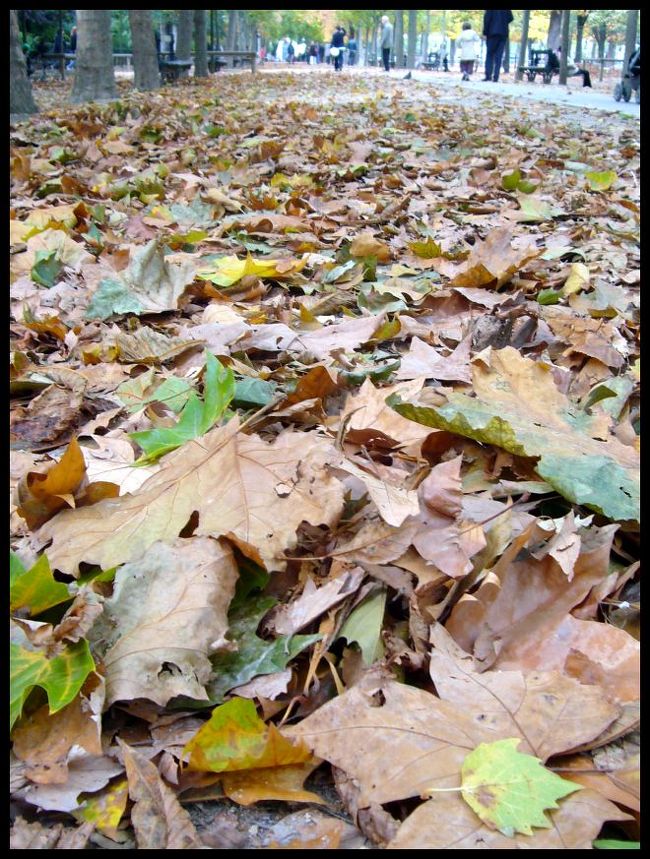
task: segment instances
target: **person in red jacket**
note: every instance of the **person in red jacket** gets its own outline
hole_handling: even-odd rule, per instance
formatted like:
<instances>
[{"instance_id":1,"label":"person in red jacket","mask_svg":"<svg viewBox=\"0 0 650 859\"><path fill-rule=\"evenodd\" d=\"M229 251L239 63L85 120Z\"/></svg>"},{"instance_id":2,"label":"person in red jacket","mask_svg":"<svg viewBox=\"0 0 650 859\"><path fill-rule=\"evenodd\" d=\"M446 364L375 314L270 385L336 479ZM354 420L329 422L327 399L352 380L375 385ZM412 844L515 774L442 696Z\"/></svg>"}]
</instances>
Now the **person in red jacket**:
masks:
<instances>
[{"instance_id":1,"label":"person in red jacket","mask_svg":"<svg viewBox=\"0 0 650 859\"><path fill-rule=\"evenodd\" d=\"M504 50L508 37L509 25L513 20L512 10L497 10L491 9L484 12L483 33L487 43L484 81L498 81Z\"/></svg>"}]
</instances>

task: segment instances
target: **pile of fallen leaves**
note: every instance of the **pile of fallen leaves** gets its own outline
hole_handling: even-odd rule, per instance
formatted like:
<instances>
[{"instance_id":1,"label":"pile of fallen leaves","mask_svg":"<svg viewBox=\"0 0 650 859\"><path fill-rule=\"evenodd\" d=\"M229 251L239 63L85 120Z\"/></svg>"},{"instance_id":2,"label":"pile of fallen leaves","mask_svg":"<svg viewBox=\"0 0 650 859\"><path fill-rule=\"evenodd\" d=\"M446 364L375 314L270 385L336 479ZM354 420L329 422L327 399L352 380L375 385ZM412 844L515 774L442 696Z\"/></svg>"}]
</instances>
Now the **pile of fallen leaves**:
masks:
<instances>
[{"instance_id":1,"label":"pile of fallen leaves","mask_svg":"<svg viewBox=\"0 0 650 859\"><path fill-rule=\"evenodd\" d=\"M585 848L638 837L639 169L638 121L474 95L467 102L422 83L314 74L233 74L140 96L125 89L116 103L54 108L11 128L11 601L12 847L192 847ZM238 830L228 810L257 804L289 811L273 827ZM196 828L195 803L216 800L212 826Z\"/></svg>"}]
</instances>

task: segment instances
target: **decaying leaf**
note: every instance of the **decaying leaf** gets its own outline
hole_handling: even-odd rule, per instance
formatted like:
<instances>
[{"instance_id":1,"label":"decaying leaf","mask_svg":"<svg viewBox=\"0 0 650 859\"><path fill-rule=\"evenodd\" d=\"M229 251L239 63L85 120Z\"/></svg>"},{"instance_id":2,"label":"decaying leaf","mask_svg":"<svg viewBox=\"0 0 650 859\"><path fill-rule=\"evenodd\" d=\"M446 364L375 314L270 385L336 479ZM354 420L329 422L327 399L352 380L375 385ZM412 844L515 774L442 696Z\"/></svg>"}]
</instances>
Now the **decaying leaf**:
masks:
<instances>
[{"instance_id":1,"label":"decaying leaf","mask_svg":"<svg viewBox=\"0 0 650 859\"><path fill-rule=\"evenodd\" d=\"M234 593L237 571L230 547L206 537L192 537L171 542L151 544L142 559L123 565L116 574L113 596L105 602L104 614L91 631L91 638L102 655L106 673L107 702L145 698L162 704L179 695L200 700L208 700L204 686L211 674L209 655L226 644L227 610Z\"/></svg>"}]
</instances>

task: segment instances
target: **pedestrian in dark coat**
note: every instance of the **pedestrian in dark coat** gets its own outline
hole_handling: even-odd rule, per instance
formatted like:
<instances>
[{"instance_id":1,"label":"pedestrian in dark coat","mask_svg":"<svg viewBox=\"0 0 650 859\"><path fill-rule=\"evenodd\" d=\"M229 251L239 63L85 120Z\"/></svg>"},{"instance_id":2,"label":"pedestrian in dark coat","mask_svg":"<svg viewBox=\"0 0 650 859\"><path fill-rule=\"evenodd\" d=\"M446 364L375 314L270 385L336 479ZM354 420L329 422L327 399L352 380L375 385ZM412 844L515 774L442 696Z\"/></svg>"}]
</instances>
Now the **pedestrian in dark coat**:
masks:
<instances>
[{"instance_id":1,"label":"pedestrian in dark coat","mask_svg":"<svg viewBox=\"0 0 650 859\"><path fill-rule=\"evenodd\" d=\"M509 25L513 20L512 10L497 10L491 9L484 12L483 29L483 35L486 39L487 44L484 81L498 81L503 55L509 32Z\"/></svg>"},{"instance_id":2,"label":"pedestrian in dark coat","mask_svg":"<svg viewBox=\"0 0 650 859\"><path fill-rule=\"evenodd\" d=\"M334 65L335 71L341 71L343 67L343 55L345 30L341 26L337 26L332 36L330 48L330 55L334 55ZM332 49L335 49L335 54L332 54Z\"/></svg>"}]
</instances>

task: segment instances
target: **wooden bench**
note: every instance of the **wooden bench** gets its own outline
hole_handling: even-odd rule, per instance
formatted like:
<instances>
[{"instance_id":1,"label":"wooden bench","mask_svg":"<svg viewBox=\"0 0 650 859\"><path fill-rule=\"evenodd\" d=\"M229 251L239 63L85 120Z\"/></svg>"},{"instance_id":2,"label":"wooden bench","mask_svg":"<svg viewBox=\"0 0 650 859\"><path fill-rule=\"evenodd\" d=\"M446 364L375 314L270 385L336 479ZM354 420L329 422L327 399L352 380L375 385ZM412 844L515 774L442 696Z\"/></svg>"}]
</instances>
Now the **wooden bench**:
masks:
<instances>
[{"instance_id":1,"label":"wooden bench","mask_svg":"<svg viewBox=\"0 0 650 859\"><path fill-rule=\"evenodd\" d=\"M161 60L159 64L160 71L164 81L167 82L174 82L178 81L182 73L189 70L192 66L192 60Z\"/></svg>"}]
</instances>

